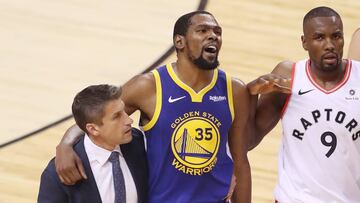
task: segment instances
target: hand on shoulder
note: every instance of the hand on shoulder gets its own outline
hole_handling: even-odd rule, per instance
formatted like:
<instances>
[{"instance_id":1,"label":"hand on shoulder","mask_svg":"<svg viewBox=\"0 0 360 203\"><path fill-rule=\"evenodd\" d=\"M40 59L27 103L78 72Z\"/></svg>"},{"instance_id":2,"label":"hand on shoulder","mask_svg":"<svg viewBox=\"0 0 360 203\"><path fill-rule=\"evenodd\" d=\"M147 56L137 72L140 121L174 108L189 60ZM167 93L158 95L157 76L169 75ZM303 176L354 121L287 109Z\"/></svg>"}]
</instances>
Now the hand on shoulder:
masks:
<instances>
[{"instance_id":1,"label":"hand on shoulder","mask_svg":"<svg viewBox=\"0 0 360 203\"><path fill-rule=\"evenodd\" d=\"M278 92L287 94L291 93L291 70L294 63L289 61L283 61L277 65L271 73L264 75L261 76L247 84L247 87L251 95L264 94L275 92Z\"/></svg>"}]
</instances>

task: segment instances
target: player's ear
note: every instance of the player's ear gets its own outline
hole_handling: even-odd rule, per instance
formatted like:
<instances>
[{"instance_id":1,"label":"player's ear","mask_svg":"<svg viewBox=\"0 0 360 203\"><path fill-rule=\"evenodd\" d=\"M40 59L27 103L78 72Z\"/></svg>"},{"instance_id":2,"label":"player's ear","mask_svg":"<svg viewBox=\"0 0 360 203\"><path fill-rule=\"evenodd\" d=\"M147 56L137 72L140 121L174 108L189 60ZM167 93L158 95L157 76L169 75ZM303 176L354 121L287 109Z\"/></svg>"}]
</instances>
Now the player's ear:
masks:
<instances>
[{"instance_id":1,"label":"player's ear","mask_svg":"<svg viewBox=\"0 0 360 203\"><path fill-rule=\"evenodd\" d=\"M304 49L304 50L308 51L307 43L304 35L301 36L302 45Z\"/></svg>"},{"instance_id":2,"label":"player's ear","mask_svg":"<svg viewBox=\"0 0 360 203\"><path fill-rule=\"evenodd\" d=\"M94 123L87 123L85 127L86 127L86 129L90 135L95 136L95 137L99 135L100 134L100 130L98 125Z\"/></svg>"},{"instance_id":3,"label":"player's ear","mask_svg":"<svg viewBox=\"0 0 360 203\"><path fill-rule=\"evenodd\" d=\"M174 43L173 41L175 48L176 46L176 49L180 50L184 48L185 44L185 37L181 35L177 34L178 35L175 35L174 39Z\"/></svg>"}]
</instances>

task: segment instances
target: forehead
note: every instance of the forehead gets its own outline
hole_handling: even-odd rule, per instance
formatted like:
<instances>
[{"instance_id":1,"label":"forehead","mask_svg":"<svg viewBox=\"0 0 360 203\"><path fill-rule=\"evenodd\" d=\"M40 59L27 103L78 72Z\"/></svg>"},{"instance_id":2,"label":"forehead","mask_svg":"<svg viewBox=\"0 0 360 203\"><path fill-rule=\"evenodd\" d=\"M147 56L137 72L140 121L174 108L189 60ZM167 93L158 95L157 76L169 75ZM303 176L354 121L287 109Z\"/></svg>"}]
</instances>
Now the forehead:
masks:
<instances>
[{"instance_id":1,"label":"forehead","mask_svg":"<svg viewBox=\"0 0 360 203\"><path fill-rule=\"evenodd\" d=\"M329 32L342 31L343 29L341 19L335 16L330 16L332 17L315 17L307 20L304 25L304 30L305 34L308 33L310 34L316 32Z\"/></svg>"},{"instance_id":2,"label":"forehead","mask_svg":"<svg viewBox=\"0 0 360 203\"><path fill-rule=\"evenodd\" d=\"M208 14L197 14L193 16L192 16L190 20L191 20L189 28L190 27L195 27L201 25L215 26L219 26L219 25L214 17Z\"/></svg>"},{"instance_id":3,"label":"forehead","mask_svg":"<svg viewBox=\"0 0 360 203\"><path fill-rule=\"evenodd\" d=\"M117 112L124 110L125 106L122 100L120 98L118 99L112 100L107 102L105 105L104 110L104 114L106 115L110 115Z\"/></svg>"}]
</instances>

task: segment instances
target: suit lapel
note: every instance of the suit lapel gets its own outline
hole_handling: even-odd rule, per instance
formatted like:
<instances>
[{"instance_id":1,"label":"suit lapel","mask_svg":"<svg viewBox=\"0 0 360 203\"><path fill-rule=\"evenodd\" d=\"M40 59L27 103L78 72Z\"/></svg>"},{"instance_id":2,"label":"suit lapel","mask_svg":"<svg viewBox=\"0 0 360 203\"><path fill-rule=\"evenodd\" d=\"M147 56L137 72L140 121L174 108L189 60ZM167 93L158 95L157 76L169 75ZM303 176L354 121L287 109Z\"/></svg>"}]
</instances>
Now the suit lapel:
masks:
<instances>
[{"instance_id":1,"label":"suit lapel","mask_svg":"<svg viewBox=\"0 0 360 203\"><path fill-rule=\"evenodd\" d=\"M96 182L93 175L89 161L89 160L85 151L84 144L84 135L79 141L79 142L74 148L75 152L76 151L83 163L84 168L87 176L87 180L83 180L82 188L82 192L83 192L89 196L85 199L89 199L92 202L97 202L101 203L101 199L100 194L97 187Z\"/></svg>"},{"instance_id":2,"label":"suit lapel","mask_svg":"<svg viewBox=\"0 0 360 203\"><path fill-rule=\"evenodd\" d=\"M138 192L141 190L139 185L141 181L140 182L139 177L135 168L136 168L136 164L135 164L134 160L136 160L136 157L133 157L131 150L133 150L132 149L129 144L124 144L120 146L121 151L128 166L132 176L134 180L137 191L138 199L139 197L139 202L143 202L141 200L141 194Z\"/></svg>"}]
</instances>

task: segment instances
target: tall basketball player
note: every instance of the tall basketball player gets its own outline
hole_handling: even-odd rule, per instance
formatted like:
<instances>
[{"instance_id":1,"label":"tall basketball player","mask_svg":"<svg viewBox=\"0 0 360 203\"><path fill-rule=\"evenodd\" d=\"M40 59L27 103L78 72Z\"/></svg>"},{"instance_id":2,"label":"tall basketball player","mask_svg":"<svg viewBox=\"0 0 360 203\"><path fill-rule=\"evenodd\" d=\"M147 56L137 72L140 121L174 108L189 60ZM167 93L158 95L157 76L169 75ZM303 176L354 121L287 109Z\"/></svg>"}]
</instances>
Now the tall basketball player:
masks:
<instances>
[{"instance_id":1,"label":"tall basketball player","mask_svg":"<svg viewBox=\"0 0 360 203\"><path fill-rule=\"evenodd\" d=\"M149 165L149 203L217 203L224 202L228 193L233 171L236 177L237 183L234 195L234 201L243 203L250 202L251 196L251 178L247 152L248 143L244 132L249 113L249 103L250 97L245 85L240 81L231 79L229 75L216 68L219 64L218 57L222 42L222 30L212 14L204 11L200 11L187 14L179 18L174 27L173 41L177 52L178 61L159 68L149 73L135 77L123 86L122 99L126 106L125 111L130 114L137 110L141 110L141 124L146 136L147 144L147 154ZM68 145L74 142L73 135L78 133L68 133L63 143L57 149L57 166L61 179L66 183L73 183L81 178L78 168L82 169L80 164L75 165L74 154ZM226 151L229 142L234 164Z\"/></svg>"},{"instance_id":2,"label":"tall basketball player","mask_svg":"<svg viewBox=\"0 0 360 203\"><path fill-rule=\"evenodd\" d=\"M255 144L259 142L263 136L271 130L281 118L282 122L283 134L279 155L278 170L278 181L275 191L275 199L281 203L295 202L304 203L327 203L331 202L342 203L360 203L360 87L360 63L357 61L342 59L344 42L342 20L337 12L327 7L317 7L308 12L303 19L303 28L302 45L309 55L309 59L303 60L296 63L282 62L273 70L272 74L260 78L248 84L251 94L267 92L273 75L285 78L291 78L291 95L277 92L261 95L254 119L255 119L254 137L258 136Z\"/></svg>"}]
</instances>

